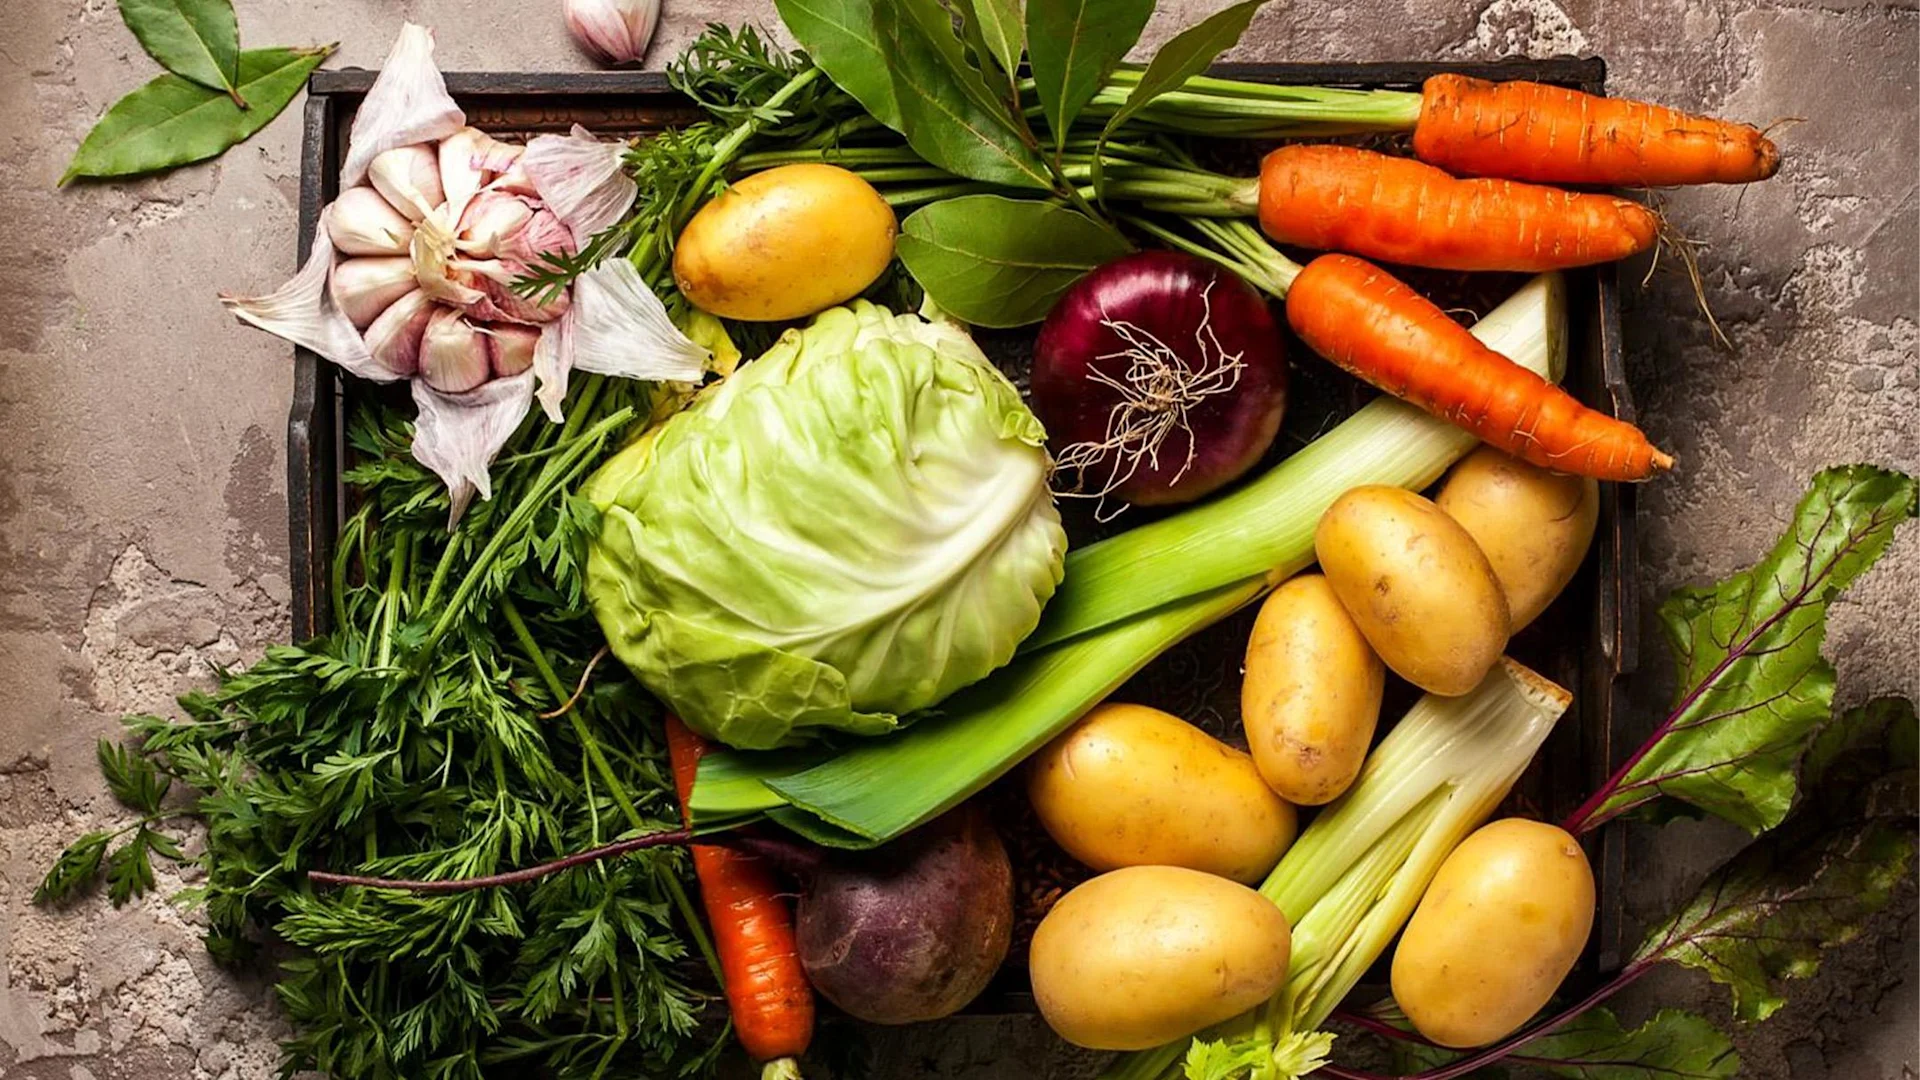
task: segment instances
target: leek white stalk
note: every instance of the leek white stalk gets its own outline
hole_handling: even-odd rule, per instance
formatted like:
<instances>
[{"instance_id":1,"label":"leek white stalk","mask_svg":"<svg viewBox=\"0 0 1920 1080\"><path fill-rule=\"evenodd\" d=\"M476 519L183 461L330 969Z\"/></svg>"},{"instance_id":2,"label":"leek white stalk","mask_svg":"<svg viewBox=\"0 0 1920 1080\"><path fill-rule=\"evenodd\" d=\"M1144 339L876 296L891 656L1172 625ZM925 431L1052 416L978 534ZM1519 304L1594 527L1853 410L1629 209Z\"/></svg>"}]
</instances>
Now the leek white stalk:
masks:
<instances>
[{"instance_id":1,"label":"leek white stalk","mask_svg":"<svg viewBox=\"0 0 1920 1080\"><path fill-rule=\"evenodd\" d=\"M1276 1060L1294 1059L1303 1043L1324 1048L1326 1036L1316 1031L1384 950L1409 917L1446 856L1493 812L1525 769L1572 699L1565 690L1508 658L1495 668L1477 689L1459 698L1425 695L1376 748L1353 787L1313 821L1259 889L1282 908L1293 928L1293 950L1286 987L1265 1009L1217 1032L1232 1041L1248 1037L1270 1045ZM1188 1049L1185 1041L1125 1058L1106 1074L1109 1080L1158 1080ZM1254 1071L1261 1080L1292 1080L1293 1070Z\"/></svg>"}]
</instances>

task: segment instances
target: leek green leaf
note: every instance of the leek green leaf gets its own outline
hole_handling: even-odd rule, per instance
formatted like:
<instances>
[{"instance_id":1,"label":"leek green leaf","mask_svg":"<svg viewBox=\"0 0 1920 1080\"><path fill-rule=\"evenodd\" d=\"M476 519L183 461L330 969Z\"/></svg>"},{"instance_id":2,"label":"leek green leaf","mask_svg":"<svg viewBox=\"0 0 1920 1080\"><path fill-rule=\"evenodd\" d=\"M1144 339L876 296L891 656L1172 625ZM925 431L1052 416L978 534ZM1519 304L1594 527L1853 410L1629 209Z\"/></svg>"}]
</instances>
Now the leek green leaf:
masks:
<instances>
[{"instance_id":1,"label":"leek green leaf","mask_svg":"<svg viewBox=\"0 0 1920 1080\"><path fill-rule=\"evenodd\" d=\"M587 563L587 593L612 652L693 729L736 748L765 749L802 742L829 731L875 736L1009 661L1059 583L1066 541L1049 489L1044 429L962 329L860 303L822 313L804 330L794 332L601 468L583 490L603 514Z\"/></svg>"},{"instance_id":2,"label":"leek green leaf","mask_svg":"<svg viewBox=\"0 0 1920 1080\"><path fill-rule=\"evenodd\" d=\"M897 242L898 255L911 274L942 309L967 322L988 327L1013 327L1041 321L1061 294L1090 270L1129 251L1126 240L1080 213L1057 204L989 195L970 195L929 204L905 218Z\"/></svg>"},{"instance_id":3,"label":"leek green leaf","mask_svg":"<svg viewBox=\"0 0 1920 1080\"><path fill-rule=\"evenodd\" d=\"M151 57L173 73L209 89L225 93L242 109L248 105L235 86L239 80L239 39L236 16L229 0L118 0L122 19Z\"/></svg>"},{"instance_id":4,"label":"leek green leaf","mask_svg":"<svg viewBox=\"0 0 1920 1080\"><path fill-rule=\"evenodd\" d=\"M1602 820L1665 797L1758 831L1778 825L1794 800L1794 767L1815 728L1830 716L1836 673L1820 653L1829 604L1885 551L1899 525L1916 515L1916 484L1912 477L1863 464L1818 473L1796 510L1791 526L1767 556L1751 568L1712 587L1681 589L1659 611L1680 668L1678 701L1657 739L1611 788L1592 816Z\"/></svg>"},{"instance_id":5,"label":"leek green leaf","mask_svg":"<svg viewBox=\"0 0 1920 1080\"><path fill-rule=\"evenodd\" d=\"M1053 133L1056 146L1063 146L1074 119L1097 93L1129 50L1136 44L1154 8L1154 0L1029 0L1026 13L1026 31L1029 59L1041 108Z\"/></svg>"},{"instance_id":6,"label":"leek green leaf","mask_svg":"<svg viewBox=\"0 0 1920 1080\"><path fill-rule=\"evenodd\" d=\"M1634 966L1668 961L1699 970L1731 991L1736 1015L1745 1020L1763 1020L1784 1004L1783 981L1813 975L1823 951L1857 937L1868 917L1883 908L1910 874L1915 842L1915 802L1920 793L1920 772L1916 772L1914 706L1905 700L1883 700L1845 714L1814 742L1801 803L1786 823L1748 847L1712 875L1680 913L1652 931L1634 957Z\"/></svg>"},{"instance_id":7,"label":"leek green leaf","mask_svg":"<svg viewBox=\"0 0 1920 1080\"><path fill-rule=\"evenodd\" d=\"M1018 188L1050 190L1053 179L1023 130L1015 124L1006 104L988 86L982 73L968 62L960 39L954 34L949 11L936 0L891 0L874 8L874 26L900 113L899 129L914 150L931 163L962 177Z\"/></svg>"},{"instance_id":8,"label":"leek green leaf","mask_svg":"<svg viewBox=\"0 0 1920 1080\"><path fill-rule=\"evenodd\" d=\"M158 171L211 158L253 135L280 113L302 89L309 74L332 53L335 45L303 49L270 48L241 52L237 88L251 106L242 110L231 97L173 74L163 74L119 100L87 135L61 179L62 185L76 177L112 177Z\"/></svg>"},{"instance_id":9,"label":"leek green leaf","mask_svg":"<svg viewBox=\"0 0 1920 1080\"><path fill-rule=\"evenodd\" d=\"M783 24L794 36L815 65L881 123L897 131L903 130L900 108L896 99L887 56L875 32L874 0L774 0Z\"/></svg>"}]
</instances>

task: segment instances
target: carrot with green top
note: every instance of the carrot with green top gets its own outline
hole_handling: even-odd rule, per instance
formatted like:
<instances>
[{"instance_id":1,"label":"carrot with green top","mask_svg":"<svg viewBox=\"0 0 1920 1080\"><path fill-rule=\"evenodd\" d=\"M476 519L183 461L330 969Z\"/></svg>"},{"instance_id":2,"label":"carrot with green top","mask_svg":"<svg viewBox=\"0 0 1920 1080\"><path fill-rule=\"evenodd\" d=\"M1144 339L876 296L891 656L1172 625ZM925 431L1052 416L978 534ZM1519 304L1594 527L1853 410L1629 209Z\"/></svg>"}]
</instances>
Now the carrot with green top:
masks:
<instances>
[{"instance_id":1,"label":"carrot with green top","mask_svg":"<svg viewBox=\"0 0 1920 1080\"><path fill-rule=\"evenodd\" d=\"M1320 250L1348 252L1393 263L1469 271L1494 270L1537 272L1613 261L1647 250L1659 240L1659 219L1643 205L1610 195L1579 193L1506 180L1456 178L1430 164L1346 146L1298 144L1275 149L1262 162L1257 212L1263 231L1278 242Z\"/></svg>"},{"instance_id":2,"label":"carrot with green top","mask_svg":"<svg viewBox=\"0 0 1920 1080\"><path fill-rule=\"evenodd\" d=\"M1536 182L1640 187L1761 181L1775 174L1781 159L1777 148L1758 128L1628 99L1600 97L1565 88L1525 81L1495 82L1449 74L1430 77L1423 85L1420 113L1413 131L1413 148L1421 160L1461 175L1502 177Z\"/></svg>"},{"instance_id":3,"label":"carrot with green top","mask_svg":"<svg viewBox=\"0 0 1920 1080\"><path fill-rule=\"evenodd\" d=\"M1613 481L1642 481L1673 466L1672 458L1652 445L1637 427L1584 406L1564 390L1485 346L1441 309L1381 269L1349 255L1322 255L1299 272L1285 292L1288 322L1307 345L1333 363L1386 392L1456 424L1495 447L1547 469Z\"/></svg>"}]
</instances>

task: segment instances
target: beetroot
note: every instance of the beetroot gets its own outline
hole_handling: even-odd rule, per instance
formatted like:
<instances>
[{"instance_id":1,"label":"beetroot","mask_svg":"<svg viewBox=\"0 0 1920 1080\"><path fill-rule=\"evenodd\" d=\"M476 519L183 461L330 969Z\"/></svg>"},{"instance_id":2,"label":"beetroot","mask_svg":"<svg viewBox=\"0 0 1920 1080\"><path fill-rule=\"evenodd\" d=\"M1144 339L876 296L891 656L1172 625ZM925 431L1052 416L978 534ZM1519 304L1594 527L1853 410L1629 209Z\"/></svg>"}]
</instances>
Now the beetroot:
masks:
<instances>
[{"instance_id":1,"label":"beetroot","mask_svg":"<svg viewBox=\"0 0 1920 1080\"><path fill-rule=\"evenodd\" d=\"M1280 332L1263 296L1235 274L1196 256L1164 251L1129 254L1090 273L1065 294L1050 313L1037 338L1031 385L1034 410L1047 428L1058 465L1079 481L1076 493L1150 506L1194 501L1240 476L1264 455L1278 431L1285 405L1287 377Z\"/></svg>"}]
</instances>

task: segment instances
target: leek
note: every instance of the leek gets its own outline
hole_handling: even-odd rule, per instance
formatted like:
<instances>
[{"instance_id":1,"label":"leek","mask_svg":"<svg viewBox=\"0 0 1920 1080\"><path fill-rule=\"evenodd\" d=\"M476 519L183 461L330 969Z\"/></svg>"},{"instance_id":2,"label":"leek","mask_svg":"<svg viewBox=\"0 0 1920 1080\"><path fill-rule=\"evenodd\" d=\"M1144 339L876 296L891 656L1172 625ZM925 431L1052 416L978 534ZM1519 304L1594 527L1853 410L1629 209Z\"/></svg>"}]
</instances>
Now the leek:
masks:
<instances>
[{"instance_id":1,"label":"leek","mask_svg":"<svg viewBox=\"0 0 1920 1080\"><path fill-rule=\"evenodd\" d=\"M1328 1037L1316 1030L1375 962L1410 915L1445 857L1493 812L1526 767L1572 699L1565 690L1511 660L1504 660L1475 691L1458 698L1424 696L1375 749L1352 788L1316 818L1259 889L1286 914L1293 929L1293 951L1286 986L1267 1006L1213 1033L1231 1042L1256 1040L1274 1061L1292 1059L1303 1044L1324 1046ZM1189 1049L1183 1042L1123 1057L1106 1075L1107 1080L1160 1080ZM1254 1070L1257 1080L1290 1080L1294 1073L1283 1069Z\"/></svg>"},{"instance_id":2,"label":"leek","mask_svg":"<svg viewBox=\"0 0 1920 1080\"><path fill-rule=\"evenodd\" d=\"M960 693L898 735L855 743L824 763L798 768L790 754L715 753L703 759L689 806L696 828L704 831L768 816L828 843L882 843L975 793L1065 728L1171 644L1220 618L1313 562L1313 531L1326 507L1343 492L1367 483L1425 488L1477 443L1473 435L1402 402L1384 397L1373 401L1288 460L1231 495L1068 554L1063 584L1014 662ZM1480 340L1530 369L1557 379L1565 364L1564 282L1558 274L1536 277L1473 327Z\"/></svg>"}]
</instances>

